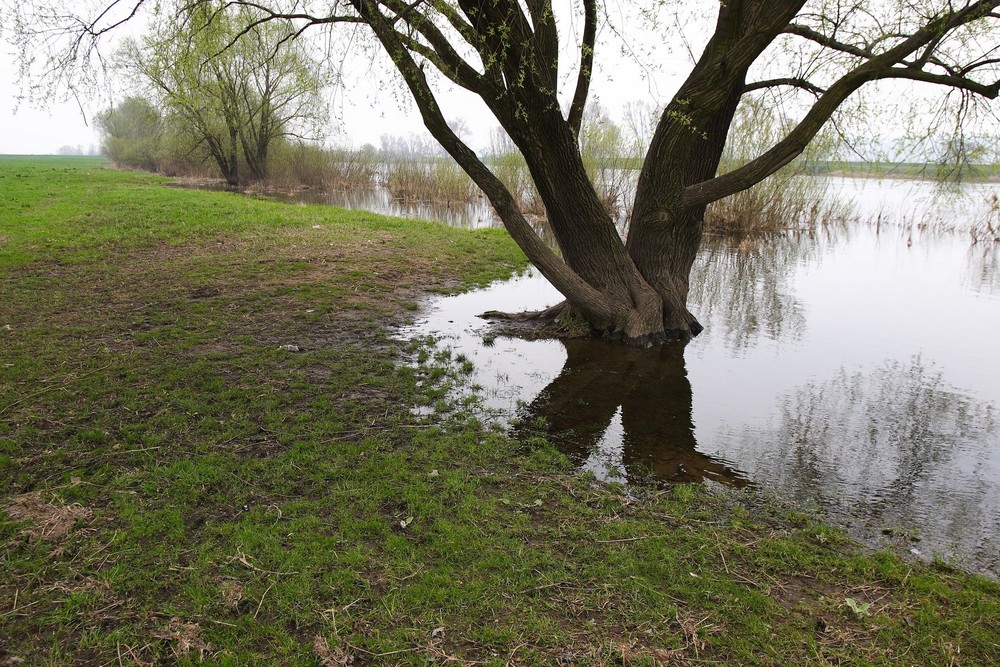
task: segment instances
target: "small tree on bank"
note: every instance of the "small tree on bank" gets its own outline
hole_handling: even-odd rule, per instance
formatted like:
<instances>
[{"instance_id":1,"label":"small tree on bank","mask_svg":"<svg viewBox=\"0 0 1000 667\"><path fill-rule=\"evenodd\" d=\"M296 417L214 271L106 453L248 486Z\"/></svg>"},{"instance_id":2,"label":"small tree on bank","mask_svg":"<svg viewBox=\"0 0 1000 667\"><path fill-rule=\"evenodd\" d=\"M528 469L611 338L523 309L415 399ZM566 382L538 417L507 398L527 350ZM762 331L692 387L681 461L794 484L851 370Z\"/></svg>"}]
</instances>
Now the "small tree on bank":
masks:
<instances>
[{"instance_id":1,"label":"small tree on bank","mask_svg":"<svg viewBox=\"0 0 1000 667\"><path fill-rule=\"evenodd\" d=\"M141 42L127 42L119 57L120 68L149 83L170 115L180 121L176 124L212 157L228 184L235 185L246 179L239 168L245 164L250 180L266 178L270 144L279 138L291 135L295 127L314 127L323 117L319 94L324 84L314 61L308 57L300 43L289 39L291 27L287 21L260 21L261 13L248 7L237 7L215 2L184 4L174 13L166 13Z\"/></svg>"},{"instance_id":2,"label":"small tree on bank","mask_svg":"<svg viewBox=\"0 0 1000 667\"><path fill-rule=\"evenodd\" d=\"M901 79L937 86L960 97L958 125L975 100L994 100L1000 93L1000 59L998 55L999 0L961 0L883 1L727 0L718 4L714 26L686 79L659 116L640 172L626 240L621 238L595 187L581 153L579 136L590 93L599 26L617 16L596 0L556 3L546 0L337 0L317 3L301 0L286 6L279 0L233 0L232 5L250 7L262 21L293 22L298 31L314 26L350 29L353 36L367 36L387 54L419 111L427 129L484 192L514 240L568 302L544 315L577 313L599 334L643 346L695 336L703 329L687 306L689 275L702 238L706 206L755 185L797 157L855 92L876 82ZM524 157L561 252L552 251L531 227L510 191L448 123L439 101L442 80L466 90L480 98ZM802 110L786 132L749 161L720 175L719 166L741 99L782 90L799 98ZM60 63L68 66L84 56L109 25L87 19ZM560 85L568 54L575 53L571 85ZM781 52L792 52L795 58L776 58Z\"/></svg>"}]
</instances>

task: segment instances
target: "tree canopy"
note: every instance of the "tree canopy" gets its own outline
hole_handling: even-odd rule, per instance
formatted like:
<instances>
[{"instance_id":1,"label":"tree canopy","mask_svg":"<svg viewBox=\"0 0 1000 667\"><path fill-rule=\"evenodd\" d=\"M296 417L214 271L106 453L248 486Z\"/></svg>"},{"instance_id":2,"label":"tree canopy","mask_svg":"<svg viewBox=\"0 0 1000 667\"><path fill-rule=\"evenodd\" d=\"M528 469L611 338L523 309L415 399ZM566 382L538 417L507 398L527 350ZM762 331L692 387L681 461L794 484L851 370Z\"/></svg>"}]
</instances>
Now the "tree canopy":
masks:
<instances>
[{"instance_id":1,"label":"tree canopy","mask_svg":"<svg viewBox=\"0 0 1000 667\"><path fill-rule=\"evenodd\" d=\"M954 127L965 127L977 102L994 100L1000 93L1000 0L816 0L726 0L713 9L715 21L702 44L683 44L693 54L691 70L660 114L638 178L627 235L624 239L601 203L581 157L579 132L591 95L592 74L599 57L597 33L602 27L620 32L663 30L655 18L666 3L639 5L646 22L626 26L616 23L619 13L597 0L338 0L314 3L309 0L233 0L219 7L246 8L254 13L242 30L250 31L270 22L283 22L290 38L312 29L346 30L377 45L387 54L431 134L483 190L513 238L537 267L567 297L567 304L545 315L577 314L588 322L595 333L643 346L696 335L702 327L687 309L688 278L702 234L705 206L758 183L798 156L845 103L860 90L879 82L905 80L939 88L954 99ZM524 156L559 247L558 253L541 241L507 189L448 122L439 96L445 83L477 95ZM764 94L787 103L795 117L782 136L743 164L721 174L718 166L741 101ZM125 6L115 2L103 12L64 26L72 38L55 61L63 69L92 56L95 41L119 23L107 11ZM41 27L21 9L22 36ZM146 2L136 0L125 14L136 13ZM963 148L960 131L953 146L957 155ZM661 46L666 49L671 37L664 29ZM195 0L187 6L211 6L207 0ZM674 7L704 7L679 1Z\"/></svg>"},{"instance_id":2,"label":"tree canopy","mask_svg":"<svg viewBox=\"0 0 1000 667\"><path fill-rule=\"evenodd\" d=\"M95 120L102 137L102 152L116 164L140 169L155 170L158 162L158 155L163 122L160 112L149 101L140 97L129 97L113 107L97 114Z\"/></svg>"},{"instance_id":3,"label":"tree canopy","mask_svg":"<svg viewBox=\"0 0 1000 667\"><path fill-rule=\"evenodd\" d=\"M169 114L178 119L197 145L203 145L230 185L241 182L240 165L245 163L251 179L263 179L267 173L268 148L275 139L288 135L296 128L310 127L324 118L319 98L324 79L302 43L287 40L292 28L286 21L258 22L263 14L247 6L226 6L217 2L178 6L176 12L160 15L142 41L129 40L119 54L118 68L150 86Z\"/></svg>"}]
</instances>

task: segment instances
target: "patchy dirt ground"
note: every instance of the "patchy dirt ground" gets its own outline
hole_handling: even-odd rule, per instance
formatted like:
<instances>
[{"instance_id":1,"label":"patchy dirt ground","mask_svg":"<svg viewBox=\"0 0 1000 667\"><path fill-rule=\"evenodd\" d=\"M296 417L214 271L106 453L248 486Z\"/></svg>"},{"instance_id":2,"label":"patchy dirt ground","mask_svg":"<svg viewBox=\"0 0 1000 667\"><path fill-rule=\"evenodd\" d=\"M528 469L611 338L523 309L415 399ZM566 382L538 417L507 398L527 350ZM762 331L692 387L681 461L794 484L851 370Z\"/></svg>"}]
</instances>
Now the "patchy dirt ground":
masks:
<instances>
[{"instance_id":1,"label":"patchy dirt ground","mask_svg":"<svg viewBox=\"0 0 1000 667\"><path fill-rule=\"evenodd\" d=\"M748 495L725 497L687 486L627 492L574 474L547 441L513 439L483 427L474 405L456 405L445 398L462 365L442 346L394 341L391 328L413 313L424 291L487 281L523 264L508 241L497 234L448 230L427 225L136 184L137 175L67 173L56 194L34 205L30 191L0 215L0 234L15 238L18 254L0 254L0 566L0 665L319 664L323 665L992 664L1000 660L1000 589L992 582L861 552L838 532ZM39 171L40 195L51 191L52 173ZM413 414L414 404L429 406L430 418Z\"/></svg>"}]
</instances>

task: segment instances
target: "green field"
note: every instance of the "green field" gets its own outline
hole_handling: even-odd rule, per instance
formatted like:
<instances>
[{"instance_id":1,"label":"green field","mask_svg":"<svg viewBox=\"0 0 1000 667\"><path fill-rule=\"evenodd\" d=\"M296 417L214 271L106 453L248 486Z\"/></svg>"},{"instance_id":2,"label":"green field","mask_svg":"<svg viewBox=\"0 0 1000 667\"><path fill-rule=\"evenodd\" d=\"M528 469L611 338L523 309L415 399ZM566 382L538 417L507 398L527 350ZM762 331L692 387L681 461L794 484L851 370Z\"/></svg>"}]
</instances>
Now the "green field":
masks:
<instances>
[{"instance_id":1,"label":"green field","mask_svg":"<svg viewBox=\"0 0 1000 667\"><path fill-rule=\"evenodd\" d=\"M413 316L423 295L480 285L523 268L526 261L504 234L491 231L460 231L436 224L169 187L165 178L105 169L99 161L59 158L0 158L0 652L0 665L430 665L656 665L660 664L989 665L1000 663L1000 585L938 565L914 565L887 553L866 553L839 532L747 492L718 493L691 486L625 490L581 476L544 440L517 441L483 427L468 408L445 399L448 384L459 380L469 363L428 342L397 342L391 328ZM415 416L414 405L434 406L433 417Z\"/></svg>"}]
</instances>

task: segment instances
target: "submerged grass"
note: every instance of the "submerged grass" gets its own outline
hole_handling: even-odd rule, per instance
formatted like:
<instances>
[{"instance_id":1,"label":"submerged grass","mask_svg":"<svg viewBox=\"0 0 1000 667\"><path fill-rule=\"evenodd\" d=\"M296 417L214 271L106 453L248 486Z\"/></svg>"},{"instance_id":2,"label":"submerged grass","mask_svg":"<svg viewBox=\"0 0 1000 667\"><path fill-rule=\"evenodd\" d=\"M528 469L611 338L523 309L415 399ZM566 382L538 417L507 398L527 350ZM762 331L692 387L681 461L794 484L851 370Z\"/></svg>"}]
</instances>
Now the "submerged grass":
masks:
<instances>
[{"instance_id":1,"label":"submerged grass","mask_svg":"<svg viewBox=\"0 0 1000 667\"><path fill-rule=\"evenodd\" d=\"M705 212L704 221L706 231L713 234L741 237L775 233L792 229L812 229L822 225L846 221L854 216L851 205L833 201L828 195L828 179L814 177L817 161L824 156L825 139L810 145L806 153L766 179L745 190L710 204ZM720 168L720 174L732 171L760 155L783 136L786 131L775 112L758 101L749 101L738 110Z\"/></svg>"},{"instance_id":2,"label":"submerged grass","mask_svg":"<svg viewBox=\"0 0 1000 667\"><path fill-rule=\"evenodd\" d=\"M1000 198L994 193L987 201L984 210L978 219L974 220L970 232L973 243L985 242L1000 243Z\"/></svg>"},{"instance_id":3,"label":"submerged grass","mask_svg":"<svg viewBox=\"0 0 1000 667\"><path fill-rule=\"evenodd\" d=\"M469 176L450 158L419 156L421 155L401 156L386 156L383 169L382 184L393 198L409 202L431 202L451 204L466 204L478 198L479 191Z\"/></svg>"},{"instance_id":4,"label":"submerged grass","mask_svg":"<svg viewBox=\"0 0 1000 667\"><path fill-rule=\"evenodd\" d=\"M889 554L863 554L840 533L749 495L712 493L693 485L631 493L576 475L545 441L516 441L486 429L465 410L442 399L465 362L425 343L396 343L386 328L406 318L425 289L452 290L504 276L525 263L504 235L317 207L289 206L226 194L165 188L161 179L64 160L2 158L0 162L0 544L0 664L54 665L243 664L321 665L438 663L504 665L809 664L995 664L1000 657L1000 586L950 569L906 563ZM429 418L410 411L416 403L438 408Z\"/></svg>"}]
</instances>

